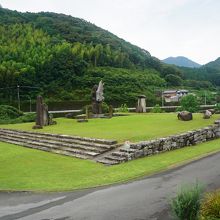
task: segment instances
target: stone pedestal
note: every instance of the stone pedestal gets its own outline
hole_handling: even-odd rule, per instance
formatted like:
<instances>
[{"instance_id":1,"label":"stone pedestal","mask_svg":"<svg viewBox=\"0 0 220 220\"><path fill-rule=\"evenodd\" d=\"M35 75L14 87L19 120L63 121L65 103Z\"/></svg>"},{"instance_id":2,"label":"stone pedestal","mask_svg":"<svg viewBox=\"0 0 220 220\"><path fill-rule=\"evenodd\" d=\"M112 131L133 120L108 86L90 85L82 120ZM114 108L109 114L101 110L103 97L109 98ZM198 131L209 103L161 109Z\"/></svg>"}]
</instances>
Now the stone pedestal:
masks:
<instances>
[{"instance_id":1,"label":"stone pedestal","mask_svg":"<svg viewBox=\"0 0 220 220\"><path fill-rule=\"evenodd\" d=\"M138 97L138 102L136 110L136 112L141 113L146 112L146 96L145 95L141 95L139 96Z\"/></svg>"}]
</instances>

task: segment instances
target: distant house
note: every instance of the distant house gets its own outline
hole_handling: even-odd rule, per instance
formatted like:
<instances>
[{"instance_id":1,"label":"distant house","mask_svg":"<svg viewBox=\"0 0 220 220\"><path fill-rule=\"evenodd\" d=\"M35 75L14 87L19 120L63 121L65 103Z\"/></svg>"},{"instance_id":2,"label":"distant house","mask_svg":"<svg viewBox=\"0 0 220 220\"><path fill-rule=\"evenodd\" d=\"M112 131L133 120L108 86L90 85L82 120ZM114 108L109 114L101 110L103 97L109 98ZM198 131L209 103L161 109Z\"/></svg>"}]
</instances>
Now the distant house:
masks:
<instances>
[{"instance_id":1,"label":"distant house","mask_svg":"<svg viewBox=\"0 0 220 220\"><path fill-rule=\"evenodd\" d=\"M165 100L166 103L173 102L179 102L182 96L184 96L188 94L190 92L187 90L168 90L163 92L163 96Z\"/></svg>"}]
</instances>

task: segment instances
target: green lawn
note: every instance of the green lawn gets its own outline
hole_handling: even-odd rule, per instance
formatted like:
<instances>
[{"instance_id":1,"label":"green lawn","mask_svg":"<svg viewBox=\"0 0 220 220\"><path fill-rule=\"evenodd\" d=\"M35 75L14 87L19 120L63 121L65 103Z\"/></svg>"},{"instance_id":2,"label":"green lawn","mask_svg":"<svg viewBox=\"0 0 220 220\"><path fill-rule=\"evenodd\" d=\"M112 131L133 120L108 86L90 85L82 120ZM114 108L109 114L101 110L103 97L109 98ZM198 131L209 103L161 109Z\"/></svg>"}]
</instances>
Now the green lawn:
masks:
<instances>
[{"instance_id":1,"label":"green lawn","mask_svg":"<svg viewBox=\"0 0 220 220\"><path fill-rule=\"evenodd\" d=\"M144 176L170 168L172 166L194 159L211 152L220 151L220 140L216 140L192 147L188 147L181 149L135 160L119 165L109 167L90 161L67 157L45 152L0 142L0 190L21 190L44 191L59 191L79 189L125 181L142 176Z\"/></svg>"},{"instance_id":2,"label":"green lawn","mask_svg":"<svg viewBox=\"0 0 220 220\"><path fill-rule=\"evenodd\" d=\"M169 135L174 134L181 133L189 130L196 129L209 125L213 124L214 120L220 117L219 115L213 115L211 119L206 120L202 119L202 114L193 114L194 119L188 122L180 121L177 118L176 113L172 113L154 114L148 113L146 114L131 114L130 116L116 117L109 119L90 119L88 123L79 123L72 119L60 118L55 120L59 123L56 125L46 127L42 130L34 130L34 131L55 133L75 135L88 137L103 138L117 140L121 142L126 140L135 141L151 139L159 137L165 137ZM1 128L7 128L27 130L32 130L33 123L24 123L22 124L0 125Z\"/></svg>"}]
</instances>

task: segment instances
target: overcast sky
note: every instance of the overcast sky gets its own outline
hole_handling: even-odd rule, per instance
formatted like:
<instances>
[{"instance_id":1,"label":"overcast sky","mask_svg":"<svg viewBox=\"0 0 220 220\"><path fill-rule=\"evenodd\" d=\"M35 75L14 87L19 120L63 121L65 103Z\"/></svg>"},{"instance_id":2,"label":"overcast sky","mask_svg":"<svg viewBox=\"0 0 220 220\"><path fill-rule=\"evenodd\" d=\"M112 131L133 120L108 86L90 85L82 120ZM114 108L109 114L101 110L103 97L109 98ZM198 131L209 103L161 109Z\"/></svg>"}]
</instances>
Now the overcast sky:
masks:
<instances>
[{"instance_id":1,"label":"overcast sky","mask_svg":"<svg viewBox=\"0 0 220 220\"><path fill-rule=\"evenodd\" d=\"M95 24L105 29L130 42L147 50L154 56L163 59L169 56L185 56L201 64L204 64L215 59L220 56L220 0L36 0L0 0L2 7L24 12L27 11L34 12L45 11L58 12L82 18Z\"/></svg>"}]
</instances>

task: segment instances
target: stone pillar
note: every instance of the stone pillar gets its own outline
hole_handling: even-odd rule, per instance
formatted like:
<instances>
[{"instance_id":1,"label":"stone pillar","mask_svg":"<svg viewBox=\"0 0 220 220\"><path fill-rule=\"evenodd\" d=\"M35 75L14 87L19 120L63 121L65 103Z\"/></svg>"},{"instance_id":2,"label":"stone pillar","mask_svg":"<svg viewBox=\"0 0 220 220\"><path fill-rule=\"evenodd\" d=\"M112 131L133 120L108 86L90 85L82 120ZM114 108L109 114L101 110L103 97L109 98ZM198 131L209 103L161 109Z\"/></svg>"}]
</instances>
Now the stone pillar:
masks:
<instances>
[{"instance_id":1,"label":"stone pillar","mask_svg":"<svg viewBox=\"0 0 220 220\"><path fill-rule=\"evenodd\" d=\"M113 106L111 105L109 105L109 118L112 118L113 116Z\"/></svg>"},{"instance_id":2,"label":"stone pillar","mask_svg":"<svg viewBox=\"0 0 220 220\"><path fill-rule=\"evenodd\" d=\"M139 95L138 98L138 104L137 105L136 112L141 113L146 112L146 96L144 95Z\"/></svg>"},{"instance_id":3,"label":"stone pillar","mask_svg":"<svg viewBox=\"0 0 220 220\"><path fill-rule=\"evenodd\" d=\"M37 97L36 108L36 125L32 127L34 128L32 129L39 129L43 128L43 101L41 96L39 96Z\"/></svg>"},{"instance_id":4,"label":"stone pillar","mask_svg":"<svg viewBox=\"0 0 220 220\"><path fill-rule=\"evenodd\" d=\"M44 125L45 126L46 126L50 124L50 120L49 116L48 107L44 102L43 104L43 100L41 96L39 96L37 97L36 108L36 123L34 127L33 125L33 129L42 129Z\"/></svg>"}]
</instances>

